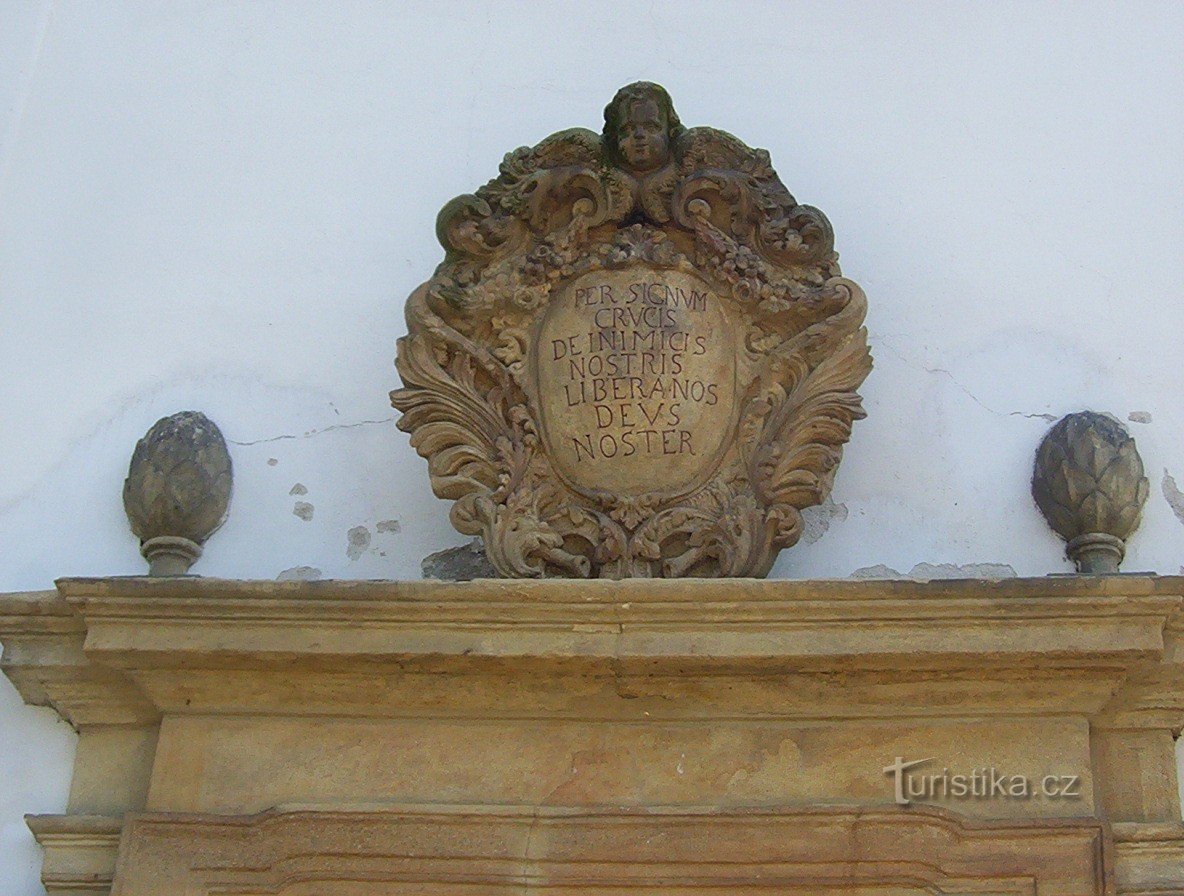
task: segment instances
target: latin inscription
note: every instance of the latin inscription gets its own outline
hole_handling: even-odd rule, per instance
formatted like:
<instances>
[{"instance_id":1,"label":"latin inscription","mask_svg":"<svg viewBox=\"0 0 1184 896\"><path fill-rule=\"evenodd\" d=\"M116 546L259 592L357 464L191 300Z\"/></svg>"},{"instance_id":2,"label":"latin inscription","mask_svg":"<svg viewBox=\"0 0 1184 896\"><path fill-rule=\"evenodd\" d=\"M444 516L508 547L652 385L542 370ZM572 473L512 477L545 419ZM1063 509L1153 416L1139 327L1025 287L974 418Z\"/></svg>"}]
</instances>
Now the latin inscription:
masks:
<instances>
[{"instance_id":1,"label":"latin inscription","mask_svg":"<svg viewBox=\"0 0 1184 896\"><path fill-rule=\"evenodd\" d=\"M669 489L690 480L715 458L725 436L733 402L732 348L718 298L699 278L682 273L639 269L586 275L555 298L537 345L538 380L547 433L557 460L572 480L587 487L619 490L624 477L638 482L633 492Z\"/></svg>"}]
</instances>

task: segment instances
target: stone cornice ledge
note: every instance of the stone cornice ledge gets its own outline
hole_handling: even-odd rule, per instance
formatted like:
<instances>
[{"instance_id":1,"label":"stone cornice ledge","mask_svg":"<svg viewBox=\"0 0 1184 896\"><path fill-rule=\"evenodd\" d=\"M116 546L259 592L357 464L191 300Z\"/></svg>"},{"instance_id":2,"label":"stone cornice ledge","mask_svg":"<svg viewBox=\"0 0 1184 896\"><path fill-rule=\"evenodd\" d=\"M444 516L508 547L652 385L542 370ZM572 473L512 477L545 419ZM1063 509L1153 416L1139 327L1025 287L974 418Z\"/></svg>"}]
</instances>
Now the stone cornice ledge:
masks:
<instances>
[{"instance_id":1,"label":"stone cornice ledge","mask_svg":"<svg viewBox=\"0 0 1184 896\"><path fill-rule=\"evenodd\" d=\"M250 582L197 578L78 578L59 581L60 598L19 596L0 605L0 638L7 644L41 638L42 649L24 653L4 670L14 679L36 680L48 646L81 639L90 679L107 681L116 704L127 703L130 717L153 712L285 712L366 715L473 713L493 697L502 715L533 715L573 679L606 681L607 697L553 710L597 716L613 698L662 697L637 703L656 713L678 715L691 702L739 717L776 715L784 718L1012 715L1047 712L1086 717L1110 705L1133 674L1148 675L1164 658L1164 629L1184 605L1184 578L1124 575L983 581L814 581L706 580L402 582ZM483 679L480 695L457 684L474 675ZM53 705L70 705L69 695L57 694ZM769 688L783 692L781 700L769 701Z\"/></svg>"},{"instance_id":2,"label":"stone cornice ledge","mask_svg":"<svg viewBox=\"0 0 1184 896\"><path fill-rule=\"evenodd\" d=\"M75 728L88 724L112 724L131 725L150 724L159 717L157 712L125 675L92 661L83 651L86 629L84 621L55 590L0 595L0 641L4 648L0 669L12 682L26 703L36 706L50 706Z\"/></svg>"},{"instance_id":3,"label":"stone cornice ledge","mask_svg":"<svg viewBox=\"0 0 1184 896\"><path fill-rule=\"evenodd\" d=\"M49 896L78 896L82 894L109 894L113 882L123 818L91 815L27 815L26 823L46 853L42 871L42 881Z\"/></svg>"},{"instance_id":4,"label":"stone cornice ledge","mask_svg":"<svg viewBox=\"0 0 1184 896\"><path fill-rule=\"evenodd\" d=\"M1115 845L1118 892L1124 896L1177 896L1181 891L1181 877L1184 872L1184 823L1121 823L1113 825L1113 837Z\"/></svg>"},{"instance_id":5,"label":"stone cornice ledge","mask_svg":"<svg viewBox=\"0 0 1184 896\"><path fill-rule=\"evenodd\" d=\"M1111 844L1102 824L1095 819L972 821L937 809L833 806L732 809L697 807L593 810L522 806L384 806L335 808L291 806L252 816L155 813L129 814L121 863L121 894L196 893L333 893L386 894L474 890L484 893L747 893L754 894L879 893L934 893L988 896L1113 896Z\"/></svg>"}]
</instances>

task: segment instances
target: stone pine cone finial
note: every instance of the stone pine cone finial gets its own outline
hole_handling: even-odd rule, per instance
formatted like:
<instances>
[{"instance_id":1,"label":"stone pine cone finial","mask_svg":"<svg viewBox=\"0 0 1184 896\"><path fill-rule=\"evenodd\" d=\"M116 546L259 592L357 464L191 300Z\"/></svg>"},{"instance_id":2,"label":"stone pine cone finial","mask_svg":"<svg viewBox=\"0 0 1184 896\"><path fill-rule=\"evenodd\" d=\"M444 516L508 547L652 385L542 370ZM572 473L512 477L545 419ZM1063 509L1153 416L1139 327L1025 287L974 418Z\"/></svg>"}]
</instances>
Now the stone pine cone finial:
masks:
<instances>
[{"instance_id":1,"label":"stone pine cone finial","mask_svg":"<svg viewBox=\"0 0 1184 896\"><path fill-rule=\"evenodd\" d=\"M134 533L141 541L141 552L149 562L149 574L156 576L184 575L201 554L201 546L226 518L232 483L232 466L225 439L217 426L201 412L184 411L159 420L138 443L133 454L123 492L124 506Z\"/></svg>"},{"instance_id":2,"label":"stone pine cone finial","mask_svg":"<svg viewBox=\"0 0 1184 896\"><path fill-rule=\"evenodd\" d=\"M1048 431L1037 452L1032 483L1033 497L1051 527L1067 541L1067 555L1076 563L1079 573L1116 573L1125 553L1125 542L1136 529L1150 488L1133 438L1119 422L1101 414L1085 411L1065 416Z\"/></svg>"}]
</instances>

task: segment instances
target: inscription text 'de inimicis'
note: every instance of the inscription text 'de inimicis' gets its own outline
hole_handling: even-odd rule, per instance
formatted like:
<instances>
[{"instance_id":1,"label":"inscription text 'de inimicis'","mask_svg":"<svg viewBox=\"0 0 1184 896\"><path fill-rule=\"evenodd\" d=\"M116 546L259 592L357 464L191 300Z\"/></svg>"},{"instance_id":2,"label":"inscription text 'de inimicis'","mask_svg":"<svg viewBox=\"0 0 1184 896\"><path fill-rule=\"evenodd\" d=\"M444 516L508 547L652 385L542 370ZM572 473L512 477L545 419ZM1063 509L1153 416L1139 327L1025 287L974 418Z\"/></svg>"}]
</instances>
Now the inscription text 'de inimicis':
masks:
<instances>
[{"instance_id":1,"label":"inscription text 'de inimicis'","mask_svg":"<svg viewBox=\"0 0 1184 896\"><path fill-rule=\"evenodd\" d=\"M576 487L630 494L678 490L708 471L726 441L734 405L733 345L723 308L706 283L690 274L639 267L622 271L589 273L571 284L552 301L535 347L540 407L553 461Z\"/></svg>"}]
</instances>

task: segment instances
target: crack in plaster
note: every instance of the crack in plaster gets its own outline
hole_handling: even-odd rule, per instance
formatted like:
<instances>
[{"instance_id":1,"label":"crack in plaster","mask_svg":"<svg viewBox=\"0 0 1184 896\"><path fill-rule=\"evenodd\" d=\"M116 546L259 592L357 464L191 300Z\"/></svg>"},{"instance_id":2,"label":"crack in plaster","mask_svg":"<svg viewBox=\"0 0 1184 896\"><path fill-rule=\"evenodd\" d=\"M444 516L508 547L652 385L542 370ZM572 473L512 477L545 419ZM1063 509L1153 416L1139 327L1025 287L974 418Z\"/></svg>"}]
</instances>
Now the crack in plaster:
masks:
<instances>
[{"instance_id":1,"label":"crack in plaster","mask_svg":"<svg viewBox=\"0 0 1184 896\"><path fill-rule=\"evenodd\" d=\"M29 97L32 92L36 73L43 56L47 35L53 20L56 4L51 0L43 5L41 15L37 23L33 47L30 53L30 57L18 74L18 87L17 96L11 108L11 113L8 124L0 136L0 198L7 195L11 176L12 162L15 156L18 137L23 127Z\"/></svg>"},{"instance_id":2,"label":"crack in plaster","mask_svg":"<svg viewBox=\"0 0 1184 896\"><path fill-rule=\"evenodd\" d=\"M318 429L310 430L302 434L286 434L249 441L243 441L227 440L229 444L245 447L284 440L306 439L329 432L373 425L379 425L394 422L396 418L392 416L387 418L376 420L365 420L349 424L338 424Z\"/></svg>"},{"instance_id":3,"label":"crack in plaster","mask_svg":"<svg viewBox=\"0 0 1184 896\"><path fill-rule=\"evenodd\" d=\"M1047 413L1029 413L1022 411L1001 412L987 405L958 380L953 375L950 371L940 367L931 368L911 359L902 353L882 336L878 340L878 344L887 349L906 365L913 368L930 374L945 376L954 386L982 408L992 414L999 417L1012 416L1019 416L1028 419L1040 419L1050 422L1054 422L1058 419L1055 415Z\"/></svg>"}]
</instances>

